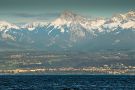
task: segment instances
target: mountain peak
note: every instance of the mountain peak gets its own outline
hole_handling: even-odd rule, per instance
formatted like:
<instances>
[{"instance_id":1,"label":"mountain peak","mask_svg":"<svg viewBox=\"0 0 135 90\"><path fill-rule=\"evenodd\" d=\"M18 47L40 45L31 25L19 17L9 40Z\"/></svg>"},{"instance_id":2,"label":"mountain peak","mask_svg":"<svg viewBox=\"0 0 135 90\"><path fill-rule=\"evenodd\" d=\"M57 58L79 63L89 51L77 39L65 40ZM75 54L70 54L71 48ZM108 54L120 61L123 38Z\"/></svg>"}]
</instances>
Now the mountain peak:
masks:
<instances>
[{"instance_id":1,"label":"mountain peak","mask_svg":"<svg viewBox=\"0 0 135 90\"><path fill-rule=\"evenodd\" d=\"M135 17L135 11L128 11L130 12L126 13L126 16L129 17Z\"/></svg>"},{"instance_id":2,"label":"mountain peak","mask_svg":"<svg viewBox=\"0 0 135 90\"><path fill-rule=\"evenodd\" d=\"M129 12L122 14L118 14L113 16L115 17L111 18L115 21L119 21L124 20L134 19L135 17L135 11L129 11Z\"/></svg>"},{"instance_id":3,"label":"mountain peak","mask_svg":"<svg viewBox=\"0 0 135 90\"><path fill-rule=\"evenodd\" d=\"M70 20L73 19L78 15L70 11L64 11L60 16L61 20L62 19Z\"/></svg>"},{"instance_id":4,"label":"mountain peak","mask_svg":"<svg viewBox=\"0 0 135 90\"><path fill-rule=\"evenodd\" d=\"M59 17L51 23L54 25L59 26L66 24L68 24L68 26L71 22L75 21L75 19L77 15L77 14L72 13L74 12L68 11L63 11L65 12L61 13L60 17Z\"/></svg>"},{"instance_id":5,"label":"mountain peak","mask_svg":"<svg viewBox=\"0 0 135 90\"><path fill-rule=\"evenodd\" d=\"M66 21L71 21L69 22L76 21L78 22L78 20L81 21L83 21L87 19L82 16L75 13L71 11L64 11L60 16L60 18Z\"/></svg>"},{"instance_id":6,"label":"mountain peak","mask_svg":"<svg viewBox=\"0 0 135 90\"><path fill-rule=\"evenodd\" d=\"M53 21L52 24L58 26L62 25L67 24L68 27L71 23L74 24L72 23L76 24L79 24L83 22L87 22L87 19L81 16L70 11L64 11L60 16L60 17Z\"/></svg>"}]
</instances>

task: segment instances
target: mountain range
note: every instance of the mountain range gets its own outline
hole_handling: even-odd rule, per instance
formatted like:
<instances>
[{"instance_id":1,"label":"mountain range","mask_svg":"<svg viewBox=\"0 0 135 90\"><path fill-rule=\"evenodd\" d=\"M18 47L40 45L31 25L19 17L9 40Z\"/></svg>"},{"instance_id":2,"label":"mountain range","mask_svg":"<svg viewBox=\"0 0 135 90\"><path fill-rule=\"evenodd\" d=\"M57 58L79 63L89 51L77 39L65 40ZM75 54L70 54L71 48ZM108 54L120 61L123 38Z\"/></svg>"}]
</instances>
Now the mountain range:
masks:
<instances>
[{"instance_id":1,"label":"mountain range","mask_svg":"<svg viewBox=\"0 0 135 90\"><path fill-rule=\"evenodd\" d=\"M57 18L56 19L49 22L41 22L39 21L25 24L20 26L4 21L0 21L0 49L3 50L13 49L26 50L44 50L48 51L52 50L59 51L80 51L101 50L130 50L135 49L135 13L134 11L130 11L126 13L122 14L117 14L113 16L110 18L86 18L80 15L73 13L74 12L65 11Z\"/></svg>"}]
</instances>

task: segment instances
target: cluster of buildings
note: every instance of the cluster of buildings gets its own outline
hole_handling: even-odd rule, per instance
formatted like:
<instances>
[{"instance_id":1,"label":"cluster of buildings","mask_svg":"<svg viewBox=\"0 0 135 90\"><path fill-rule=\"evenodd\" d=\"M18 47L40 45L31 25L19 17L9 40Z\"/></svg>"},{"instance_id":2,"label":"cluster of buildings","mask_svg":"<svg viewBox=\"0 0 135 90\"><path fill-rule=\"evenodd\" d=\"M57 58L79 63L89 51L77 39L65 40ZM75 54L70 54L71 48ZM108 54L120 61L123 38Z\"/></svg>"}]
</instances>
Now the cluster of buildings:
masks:
<instances>
[{"instance_id":1,"label":"cluster of buildings","mask_svg":"<svg viewBox=\"0 0 135 90\"><path fill-rule=\"evenodd\" d=\"M0 73L3 74L20 74L25 73L23 74L28 73L38 73L36 74L41 73L45 74L48 73L57 73L61 74L65 73L63 74L70 73L75 73L73 74L78 73L76 74L81 73L82 73L86 74L84 73L91 74L130 74L135 75L135 66L125 66L127 65L116 63L118 64L112 65L105 65L98 67L91 67L93 66L80 68L67 67L51 68L30 68L22 69L6 70L0 70Z\"/></svg>"}]
</instances>

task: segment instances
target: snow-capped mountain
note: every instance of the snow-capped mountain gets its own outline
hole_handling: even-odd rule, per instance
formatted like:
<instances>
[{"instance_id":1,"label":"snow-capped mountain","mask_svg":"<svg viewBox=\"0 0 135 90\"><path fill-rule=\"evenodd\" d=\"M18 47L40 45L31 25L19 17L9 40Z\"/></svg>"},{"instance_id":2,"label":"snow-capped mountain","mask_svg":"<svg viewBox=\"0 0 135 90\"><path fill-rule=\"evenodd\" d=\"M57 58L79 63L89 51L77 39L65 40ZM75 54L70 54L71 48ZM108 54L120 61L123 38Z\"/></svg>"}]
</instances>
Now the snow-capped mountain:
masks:
<instances>
[{"instance_id":1,"label":"snow-capped mountain","mask_svg":"<svg viewBox=\"0 0 135 90\"><path fill-rule=\"evenodd\" d=\"M119 14L114 16L110 19L105 22L107 23L102 26L105 28L107 28L115 30L116 29L119 27L123 28L124 29L128 29L132 28L135 29L135 12L131 11L132 12L129 12L125 14Z\"/></svg>"},{"instance_id":2,"label":"snow-capped mountain","mask_svg":"<svg viewBox=\"0 0 135 90\"><path fill-rule=\"evenodd\" d=\"M12 29L19 29L19 27L15 25L5 21L0 21L0 31Z\"/></svg>"},{"instance_id":3,"label":"snow-capped mountain","mask_svg":"<svg viewBox=\"0 0 135 90\"><path fill-rule=\"evenodd\" d=\"M133 11L128 12L124 14L119 14L112 16L113 17L109 19L99 18L95 18L97 19L91 18L89 19L79 15L72 12L66 11L61 14L58 18L50 22L41 22L39 21L30 23L20 26L3 21L0 21L0 47L3 47L3 43L8 47L31 49L41 49L45 48L45 50L47 49L60 50L76 50L81 49L79 50L96 49L127 49L134 48L135 50L135 40L134 42L135 36L135 12Z\"/></svg>"}]
</instances>

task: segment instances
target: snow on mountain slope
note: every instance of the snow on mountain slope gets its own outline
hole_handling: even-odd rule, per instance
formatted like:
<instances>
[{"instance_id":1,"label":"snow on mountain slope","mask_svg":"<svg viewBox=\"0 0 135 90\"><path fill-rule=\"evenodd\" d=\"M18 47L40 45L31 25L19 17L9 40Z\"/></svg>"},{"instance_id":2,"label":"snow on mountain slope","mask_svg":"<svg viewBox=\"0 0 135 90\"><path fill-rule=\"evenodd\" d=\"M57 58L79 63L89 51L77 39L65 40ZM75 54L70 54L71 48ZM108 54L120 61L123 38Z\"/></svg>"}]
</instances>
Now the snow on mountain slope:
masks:
<instances>
[{"instance_id":1,"label":"snow on mountain slope","mask_svg":"<svg viewBox=\"0 0 135 90\"><path fill-rule=\"evenodd\" d=\"M19 29L19 27L15 25L5 21L0 21L0 31L11 29Z\"/></svg>"},{"instance_id":2,"label":"snow on mountain slope","mask_svg":"<svg viewBox=\"0 0 135 90\"><path fill-rule=\"evenodd\" d=\"M114 31L115 30L119 27L120 27L124 29L128 29L133 28L134 30L135 24L134 26L135 22L135 12L133 11L129 11L131 12L128 12L124 14L118 14L109 19L98 18L96 19L90 20L81 16L78 15L71 12L65 12L61 14L59 18L58 18L52 22L51 23L52 26L54 26L54 28L58 28L63 29L62 26L67 25L65 26L70 27L74 25L74 24L78 25L77 24L79 25L88 31L93 32L97 31L99 32L103 32L107 29L109 29L108 32Z\"/></svg>"},{"instance_id":3,"label":"snow on mountain slope","mask_svg":"<svg viewBox=\"0 0 135 90\"><path fill-rule=\"evenodd\" d=\"M127 29L131 28L135 29L135 21L132 21L130 20L126 22L121 25L121 26L123 29Z\"/></svg>"},{"instance_id":4,"label":"snow on mountain slope","mask_svg":"<svg viewBox=\"0 0 135 90\"><path fill-rule=\"evenodd\" d=\"M103 27L109 29L108 31L111 32L109 31L114 31L115 30L119 27L121 27L123 29L132 29L130 28L135 29L135 12L131 11L130 12L123 14L119 14L114 16L108 20L107 20L105 24L102 25Z\"/></svg>"},{"instance_id":5,"label":"snow on mountain slope","mask_svg":"<svg viewBox=\"0 0 135 90\"><path fill-rule=\"evenodd\" d=\"M38 27L45 27L49 24L46 22L31 22L33 23L28 23L22 26L21 28L30 30L31 31L37 28Z\"/></svg>"},{"instance_id":6,"label":"snow on mountain slope","mask_svg":"<svg viewBox=\"0 0 135 90\"><path fill-rule=\"evenodd\" d=\"M106 29L110 29L110 31L112 31L116 29L118 27L120 27L124 29L125 27L125 29L130 28L135 28L135 12L133 11L128 12L124 14L118 14L109 19L98 18L94 19L89 19L76 14L72 12L67 11L65 12L64 12L60 15L61 16L51 22L41 22L39 21L25 24L25 25L19 27L19 26L9 23L5 21L0 21L0 31L1 31L13 28L14 29L21 29L19 28L27 29L31 31L37 28L38 27L43 27L48 28L52 26L57 29L61 29L61 32L64 32L65 26L71 28L69 27L73 27L73 25L79 25L85 29L89 31L98 30L99 32L103 32L105 28Z\"/></svg>"}]
</instances>

